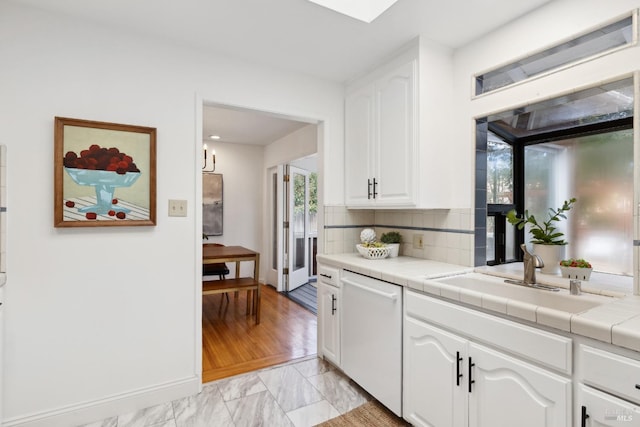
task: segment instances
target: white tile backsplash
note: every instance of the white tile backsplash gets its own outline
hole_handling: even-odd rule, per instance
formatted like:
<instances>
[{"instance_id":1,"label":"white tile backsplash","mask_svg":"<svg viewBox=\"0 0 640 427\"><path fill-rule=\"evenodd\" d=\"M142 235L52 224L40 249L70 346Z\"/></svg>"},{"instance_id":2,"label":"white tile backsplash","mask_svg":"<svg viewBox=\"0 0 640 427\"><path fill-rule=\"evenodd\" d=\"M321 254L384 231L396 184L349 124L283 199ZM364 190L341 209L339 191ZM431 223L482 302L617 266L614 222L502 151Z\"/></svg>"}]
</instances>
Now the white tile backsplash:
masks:
<instances>
[{"instance_id":1,"label":"white tile backsplash","mask_svg":"<svg viewBox=\"0 0 640 427\"><path fill-rule=\"evenodd\" d=\"M473 266L474 237L472 225L472 209L430 210L350 210L343 206L325 206L325 249L327 254L355 252L355 245L360 242L360 232L364 228L373 226L379 238L384 233L392 230L400 232L403 240L400 250L401 255L452 263L467 266ZM424 246L421 250L413 248L413 234L422 234Z\"/></svg>"}]
</instances>

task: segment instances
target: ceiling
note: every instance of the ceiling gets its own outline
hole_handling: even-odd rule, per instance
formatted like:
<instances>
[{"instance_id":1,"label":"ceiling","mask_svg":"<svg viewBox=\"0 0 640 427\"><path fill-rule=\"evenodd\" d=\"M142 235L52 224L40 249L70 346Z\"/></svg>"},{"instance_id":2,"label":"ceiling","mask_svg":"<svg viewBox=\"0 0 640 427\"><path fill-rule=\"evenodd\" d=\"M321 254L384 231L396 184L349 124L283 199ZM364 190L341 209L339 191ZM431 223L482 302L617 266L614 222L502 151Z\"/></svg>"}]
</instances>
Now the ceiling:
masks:
<instances>
[{"instance_id":1,"label":"ceiling","mask_svg":"<svg viewBox=\"0 0 640 427\"><path fill-rule=\"evenodd\" d=\"M205 55L222 55L279 69L292 71L335 82L344 82L376 64L395 50L419 35L453 48L460 47L504 24L553 0L399 0L372 22L368 24L335 12L306 0L134 0L89 1L85 0L12 0L15 2L61 13L198 49ZM234 130L228 126L227 139L263 141L264 135L248 135L250 129L264 130L268 125L248 122L253 119L262 119L253 114L245 116L229 113L243 124ZM270 125L276 129L281 123L275 121Z\"/></svg>"},{"instance_id":2,"label":"ceiling","mask_svg":"<svg viewBox=\"0 0 640 427\"><path fill-rule=\"evenodd\" d=\"M215 146L215 141L208 142L209 135L219 135L221 142L260 145L267 145L309 124L257 111L235 109L228 107L205 105L203 111L203 137L206 143L211 146Z\"/></svg>"}]
</instances>

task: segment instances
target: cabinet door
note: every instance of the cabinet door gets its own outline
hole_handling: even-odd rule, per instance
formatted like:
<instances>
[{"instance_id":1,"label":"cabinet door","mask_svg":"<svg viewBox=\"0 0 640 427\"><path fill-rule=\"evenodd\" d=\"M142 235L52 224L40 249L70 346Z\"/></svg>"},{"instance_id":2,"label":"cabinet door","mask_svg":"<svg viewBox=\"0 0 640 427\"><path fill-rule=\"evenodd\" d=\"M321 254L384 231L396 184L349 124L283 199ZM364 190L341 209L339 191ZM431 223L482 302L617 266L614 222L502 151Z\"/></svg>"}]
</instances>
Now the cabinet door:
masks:
<instances>
[{"instance_id":1,"label":"cabinet door","mask_svg":"<svg viewBox=\"0 0 640 427\"><path fill-rule=\"evenodd\" d=\"M318 284L318 318L321 352L323 356L338 366L340 366L340 347L339 324L340 309L338 305L340 296L340 289L320 282Z\"/></svg>"},{"instance_id":2,"label":"cabinet door","mask_svg":"<svg viewBox=\"0 0 640 427\"><path fill-rule=\"evenodd\" d=\"M605 393L596 390L590 387L580 384L579 389L580 396L577 400L578 404L576 416L577 420L576 425L588 427L611 426L640 427L640 407ZM584 416L584 424L581 423Z\"/></svg>"},{"instance_id":3,"label":"cabinet door","mask_svg":"<svg viewBox=\"0 0 640 427\"><path fill-rule=\"evenodd\" d=\"M373 195L373 182L374 174L372 170L373 146L373 121L374 101L373 86L369 85L353 93L346 98L345 107L345 196L347 206L369 206L374 202Z\"/></svg>"},{"instance_id":4,"label":"cabinet door","mask_svg":"<svg viewBox=\"0 0 640 427\"><path fill-rule=\"evenodd\" d=\"M414 426L437 427L441 426L462 427L466 425L467 415L467 376L465 369L467 341L461 338L406 315L404 325L404 350L403 415Z\"/></svg>"},{"instance_id":5,"label":"cabinet door","mask_svg":"<svg viewBox=\"0 0 640 427\"><path fill-rule=\"evenodd\" d=\"M470 343L468 364L472 365L470 371L473 383L469 397L469 426L474 427L565 427L571 425L571 393L572 383L569 379L474 343Z\"/></svg>"},{"instance_id":6,"label":"cabinet door","mask_svg":"<svg viewBox=\"0 0 640 427\"><path fill-rule=\"evenodd\" d=\"M374 121L376 127L374 134L376 145L374 163L374 167L376 182L376 204L384 206L411 206L416 204L416 189L417 181L414 175L417 171L415 165L417 150L417 122L416 118L417 102L416 84L417 62L414 60L401 66L377 81L376 85L375 96L376 115Z\"/></svg>"}]
</instances>

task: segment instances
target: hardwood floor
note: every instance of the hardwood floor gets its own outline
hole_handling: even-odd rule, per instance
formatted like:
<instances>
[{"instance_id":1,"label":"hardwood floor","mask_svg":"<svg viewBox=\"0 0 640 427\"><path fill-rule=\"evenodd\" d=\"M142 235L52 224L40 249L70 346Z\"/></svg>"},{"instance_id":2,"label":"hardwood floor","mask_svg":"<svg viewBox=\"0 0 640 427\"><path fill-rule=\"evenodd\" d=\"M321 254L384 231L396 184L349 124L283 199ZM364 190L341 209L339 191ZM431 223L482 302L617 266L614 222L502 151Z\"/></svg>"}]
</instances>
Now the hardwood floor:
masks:
<instances>
[{"instance_id":1,"label":"hardwood floor","mask_svg":"<svg viewBox=\"0 0 640 427\"><path fill-rule=\"evenodd\" d=\"M253 317L246 314L246 292L241 292L237 298L230 292L228 303L224 294L203 296L203 383L226 377L286 362L295 359L315 354L317 350L317 319L315 315L277 292L273 287L266 285L262 287L261 322L256 325Z\"/></svg>"}]
</instances>

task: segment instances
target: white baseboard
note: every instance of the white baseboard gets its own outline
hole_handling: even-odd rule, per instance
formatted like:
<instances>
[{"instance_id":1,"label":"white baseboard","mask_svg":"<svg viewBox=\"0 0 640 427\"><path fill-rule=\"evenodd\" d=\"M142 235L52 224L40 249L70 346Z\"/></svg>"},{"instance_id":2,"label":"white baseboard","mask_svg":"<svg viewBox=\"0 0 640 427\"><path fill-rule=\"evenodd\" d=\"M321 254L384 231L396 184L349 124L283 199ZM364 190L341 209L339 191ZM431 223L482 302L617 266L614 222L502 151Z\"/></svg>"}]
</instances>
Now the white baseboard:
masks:
<instances>
[{"instance_id":1,"label":"white baseboard","mask_svg":"<svg viewBox=\"0 0 640 427\"><path fill-rule=\"evenodd\" d=\"M198 376L188 378L137 390L97 400L55 409L25 416L6 419L0 424L4 427L68 427L81 425L140 410L149 407L196 394L200 391L201 380Z\"/></svg>"}]
</instances>

